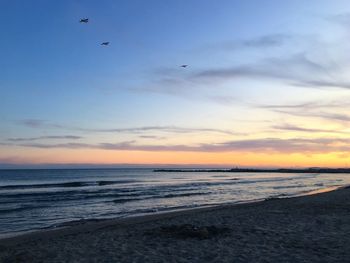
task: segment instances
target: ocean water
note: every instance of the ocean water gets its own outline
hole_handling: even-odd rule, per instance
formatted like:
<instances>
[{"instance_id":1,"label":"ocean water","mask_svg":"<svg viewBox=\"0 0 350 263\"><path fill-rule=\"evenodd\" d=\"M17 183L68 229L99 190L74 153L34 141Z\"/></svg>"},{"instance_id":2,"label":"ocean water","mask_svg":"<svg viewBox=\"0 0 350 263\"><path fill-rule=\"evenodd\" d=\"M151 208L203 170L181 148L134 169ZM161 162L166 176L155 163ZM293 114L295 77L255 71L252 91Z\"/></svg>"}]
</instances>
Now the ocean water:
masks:
<instances>
[{"instance_id":1,"label":"ocean water","mask_svg":"<svg viewBox=\"0 0 350 263\"><path fill-rule=\"evenodd\" d=\"M116 218L132 216L227 203L232 203L256 200L272 197L278 197L298 195L319 189L350 184L350 174L298 174L264 173L187 172L155 172L151 169L69 169L53 170L0 170L0 238L40 229L59 227L83 220Z\"/></svg>"}]
</instances>

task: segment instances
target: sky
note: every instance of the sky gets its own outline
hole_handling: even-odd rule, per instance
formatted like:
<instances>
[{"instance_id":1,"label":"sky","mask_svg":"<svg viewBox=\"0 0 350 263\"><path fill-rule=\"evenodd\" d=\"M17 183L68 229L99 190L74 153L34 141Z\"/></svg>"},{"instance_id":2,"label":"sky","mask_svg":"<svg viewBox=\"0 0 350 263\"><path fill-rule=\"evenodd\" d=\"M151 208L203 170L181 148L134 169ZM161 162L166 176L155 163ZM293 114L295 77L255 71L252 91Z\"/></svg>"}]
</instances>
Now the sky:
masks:
<instances>
[{"instance_id":1,"label":"sky","mask_svg":"<svg viewBox=\"0 0 350 263\"><path fill-rule=\"evenodd\" d=\"M177 0L117 0L86 1L68 0L55 1L39 0L0 0L0 95L0 168L19 165L43 166L48 165L109 165L113 164L237 166L264 167L348 167L350 163L350 4L348 0L285 0L236 0ZM79 23L81 18L89 18L89 23ZM110 42L109 46L102 46L101 42Z\"/></svg>"}]
</instances>

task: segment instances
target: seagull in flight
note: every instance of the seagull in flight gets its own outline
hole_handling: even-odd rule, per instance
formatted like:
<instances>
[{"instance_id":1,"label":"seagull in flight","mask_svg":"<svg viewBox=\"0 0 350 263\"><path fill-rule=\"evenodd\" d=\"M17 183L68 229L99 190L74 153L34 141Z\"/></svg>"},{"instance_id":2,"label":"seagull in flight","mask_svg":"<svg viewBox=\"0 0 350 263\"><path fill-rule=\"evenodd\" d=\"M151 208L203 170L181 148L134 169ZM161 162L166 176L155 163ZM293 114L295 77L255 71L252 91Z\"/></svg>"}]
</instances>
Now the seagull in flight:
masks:
<instances>
[{"instance_id":1,"label":"seagull in flight","mask_svg":"<svg viewBox=\"0 0 350 263\"><path fill-rule=\"evenodd\" d=\"M88 23L89 21L89 19L87 18L82 18L84 19L80 19L80 23Z\"/></svg>"},{"instance_id":2,"label":"seagull in flight","mask_svg":"<svg viewBox=\"0 0 350 263\"><path fill-rule=\"evenodd\" d=\"M106 46L108 46L110 42L102 42L101 45Z\"/></svg>"},{"instance_id":3,"label":"seagull in flight","mask_svg":"<svg viewBox=\"0 0 350 263\"><path fill-rule=\"evenodd\" d=\"M189 65L183 64L185 65L181 65L180 67L185 68Z\"/></svg>"}]
</instances>

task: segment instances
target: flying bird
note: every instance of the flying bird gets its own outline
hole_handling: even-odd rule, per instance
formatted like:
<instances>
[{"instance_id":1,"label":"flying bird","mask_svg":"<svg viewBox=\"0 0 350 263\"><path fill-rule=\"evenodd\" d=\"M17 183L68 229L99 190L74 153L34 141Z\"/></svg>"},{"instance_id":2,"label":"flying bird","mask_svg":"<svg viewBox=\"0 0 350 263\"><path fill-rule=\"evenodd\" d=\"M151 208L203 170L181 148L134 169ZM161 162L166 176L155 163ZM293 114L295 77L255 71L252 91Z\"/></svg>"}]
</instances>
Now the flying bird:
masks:
<instances>
[{"instance_id":1,"label":"flying bird","mask_svg":"<svg viewBox=\"0 0 350 263\"><path fill-rule=\"evenodd\" d=\"M87 18L82 18L84 19L80 19L80 23L88 23L89 21L89 19Z\"/></svg>"},{"instance_id":2,"label":"flying bird","mask_svg":"<svg viewBox=\"0 0 350 263\"><path fill-rule=\"evenodd\" d=\"M185 65L181 65L180 67L185 68L189 65L183 64Z\"/></svg>"},{"instance_id":3,"label":"flying bird","mask_svg":"<svg viewBox=\"0 0 350 263\"><path fill-rule=\"evenodd\" d=\"M102 42L101 45L106 46L108 46L110 42Z\"/></svg>"}]
</instances>

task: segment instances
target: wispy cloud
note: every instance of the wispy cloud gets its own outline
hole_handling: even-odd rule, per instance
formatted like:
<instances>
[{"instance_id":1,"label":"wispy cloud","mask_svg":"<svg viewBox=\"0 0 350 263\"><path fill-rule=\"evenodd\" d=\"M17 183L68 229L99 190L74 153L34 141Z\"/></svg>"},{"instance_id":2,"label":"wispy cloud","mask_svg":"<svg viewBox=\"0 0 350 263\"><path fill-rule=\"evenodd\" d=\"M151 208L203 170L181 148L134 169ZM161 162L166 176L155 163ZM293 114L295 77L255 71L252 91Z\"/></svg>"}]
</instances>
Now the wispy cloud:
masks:
<instances>
[{"instance_id":1,"label":"wispy cloud","mask_svg":"<svg viewBox=\"0 0 350 263\"><path fill-rule=\"evenodd\" d=\"M43 125L44 125L45 121L37 119L26 119L18 121L19 124L22 124L26 126L35 128L40 127Z\"/></svg>"},{"instance_id":2,"label":"wispy cloud","mask_svg":"<svg viewBox=\"0 0 350 263\"><path fill-rule=\"evenodd\" d=\"M292 36L285 34L269 34L271 35L266 35L260 36L253 38L241 40L236 40L226 41L218 44L212 45L212 48L218 49L229 50L234 50L238 49L240 50L243 48L252 48L256 49L265 48L271 48L280 46L284 44L292 38Z\"/></svg>"},{"instance_id":3,"label":"wispy cloud","mask_svg":"<svg viewBox=\"0 0 350 263\"><path fill-rule=\"evenodd\" d=\"M222 129L210 128L196 128L190 127L170 126L144 126L138 127L116 128L91 128L68 126L70 125L53 124L47 121L43 120L36 120L33 125L32 121L23 120L23 121L18 122L19 124L33 128L41 128L39 129L48 128L56 128L67 130L84 132L101 133L122 133L137 134L149 132L155 132L176 133L180 134L185 133L219 133L229 135L245 135L238 132ZM31 139L34 140L44 137L36 137Z\"/></svg>"},{"instance_id":4,"label":"wispy cloud","mask_svg":"<svg viewBox=\"0 0 350 263\"><path fill-rule=\"evenodd\" d=\"M339 14L338 14L327 17L327 21L328 20L332 22L335 22L341 25L348 27L350 24L350 13L341 13Z\"/></svg>"},{"instance_id":5,"label":"wispy cloud","mask_svg":"<svg viewBox=\"0 0 350 263\"><path fill-rule=\"evenodd\" d=\"M350 103L347 99L347 101L343 100L334 100L330 101L313 101L291 104L263 104L251 105L253 106L261 108L272 109L272 110L277 109L288 109L292 110L292 109L305 111L306 110L317 110L322 109L337 108L341 108L350 107Z\"/></svg>"},{"instance_id":6,"label":"wispy cloud","mask_svg":"<svg viewBox=\"0 0 350 263\"><path fill-rule=\"evenodd\" d=\"M270 34L272 35L267 35L261 36L257 38L250 39L242 41L242 46L249 47L259 48L264 47L262 48L269 47L273 47L282 45L282 44L291 39L291 37L290 35L282 34Z\"/></svg>"},{"instance_id":7,"label":"wispy cloud","mask_svg":"<svg viewBox=\"0 0 350 263\"><path fill-rule=\"evenodd\" d=\"M139 138L144 139L151 139L160 140L165 139L167 138L162 136L148 135L142 135L138 136Z\"/></svg>"},{"instance_id":8,"label":"wispy cloud","mask_svg":"<svg viewBox=\"0 0 350 263\"><path fill-rule=\"evenodd\" d=\"M200 69L194 69L181 75L175 74L161 74L151 81L152 83L141 88L135 89L133 91L151 93L161 93L171 95L186 97L190 96L193 100L193 93L198 98L209 99L216 103L227 105L231 103L227 100L223 100L224 94L217 97L216 95L212 96L208 94L213 86L218 87L223 84L242 79L251 80L256 80L268 82L272 81L281 82L287 85L296 87L326 89L350 89L350 80L344 79L340 73L343 69L338 64L336 68L332 59L328 60L324 58L318 60L306 52L300 52L279 57L267 57L260 60L260 61L242 64L237 64L220 68L216 67Z\"/></svg>"},{"instance_id":9,"label":"wispy cloud","mask_svg":"<svg viewBox=\"0 0 350 263\"><path fill-rule=\"evenodd\" d=\"M346 74L350 57L346 46L341 38L337 39L332 42L322 40L322 36L318 35L299 36L284 34L271 34L250 39L229 41L225 43L220 43L214 48L217 50L240 50L273 47L277 47L284 44L288 45L285 52L281 54L276 51L272 57L270 52L265 54L265 57L258 59L254 56L246 55L246 59L234 60L231 66L225 66L219 67L215 65L200 69L196 68L191 68L181 74L174 70L163 70L150 78L150 84L134 90L145 92L154 93L161 93L185 97L189 94L196 94L197 97L206 98L210 98L213 102L226 105L230 104L206 93L202 91L214 86L217 87L226 82L243 79L252 80L260 80L270 84L272 81L281 82L286 85L291 86L307 88L328 89L350 89L350 80ZM341 14L336 19L349 21L350 14ZM333 52L336 45L338 52ZM238 61L248 61L242 63Z\"/></svg>"},{"instance_id":10,"label":"wispy cloud","mask_svg":"<svg viewBox=\"0 0 350 263\"><path fill-rule=\"evenodd\" d=\"M306 87L310 87L329 88L335 88L346 89L350 89L350 81L341 81L333 80L335 81L321 80L304 80L300 82L297 82L293 85L299 86Z\"/></svg>"},{"instance_id":11,"label":"wispy cloud","mask_svg":"<svg viewBox=\"0 0 350 263\"><path fill-rule=\"evenodd\" d=\"M186 97L192 94L191 90L197 89L201 90L220 84L217 80L226 81L239 78L268 78L288 80L300 80L295 75L297 70L299 75L307 68L321 70L322 66L312 61L307 57L306 52L302 52L298 51L291 55L284 58L278 57L267 57L261 61L242 64L234 63L231 67L219 68L216 67L199 69L191 66L185 70L177 68L170 68L166 67L157 69L150 77L150 84L145 84L141 87L135 87L130 90L137 92L160 93L178 96ZM283 34L271 34L249 39L229 41L224 43L220 43L215 47L210 47L213 49L225 50L226 49L254 49L280 46L293 38L291 35ZM222 100L218 100L215 96L206 96L213 101L222 104ZM201 92L196 92L196 97L200 97Z\"/></svg>"},{"instance_id":12,"label":"wispy cloud","mask_svg":"<svg viewBox=\"0 0 350 263\"><path fill-rule=\"evenodd\" d=\"M55 144L37 143L26 143L22 144L15 145L17 146L37 148L47 149L58 148L73 149L92 148L99 148L96 146L91 144L83 143L65 143Z\"/></svg>"},{"instance_id":13,"label":"wispy cloud","mask_svg":"<svg viewBox=\"0 0 350 263\"><path fill-rule=\"evenodd\" d=\"M291 85L322 88L327 87L350 88L347 82L335 81L331 75L332 67L318 63L312 60L304 53L299 53L288 57L282 58L267 58L255 64L242 65L225 68L216 68L199 71L190 76L193 80L224 80L224 81L242 78L256 78L260 79L262 78L288 81Z\"/></svg>"},{"instance_id":14,"label":"wispy cloud","mask_svg":"<svg viewBox=\"0 0 350 263\"><path fill-rule=\"evenodd\" d=\"M33 141L50 139L63 140L65 139L76 140L83 138L84 137L79 136L69 135L50 135L52 136L47 136L29 137L22 137L12 138L8 138L7 141L15 142L28 141Z\"/></svg>"},{"instance_id":15,"label":"wispy cloud","mask_svg":"<svg viewBox=\"0 0 350 263\"><path fill-rule=\"evenodd\" d=\"M278 110L274 110L274 111L279 113L291 115L301 117L308 117L319 118L328 120L332 121L349 122L350 122L350 116L346 114L339 113L321 112L312 112L296 111Z\"/></svg>"},{"instance_id":16,"label":"wispy cloud","mask_svg":"<svg viewBox=\"0 0 350 263\"><path fill-rule=\"evenodd\" d=\"M195 145L141 145L133 141L114 143L86 144L76 143L54 144L40 144L36 143L30 144L25 144L19 145L24 147L45 148L56 148L79 149L85 148L111 150L124 151L149 151L153 152L164 151L191 152L243 152L266 153L270 152L281 153L302 153L307 154L318 153L345 152L350 150L350 139L332 138L317 138L313 139L297 138L286 139L274 138L261 138L263 139L240 140L209 144L207 143Z\"/></svg>"},{"instance_id":17,"label":"wispy cloud","mask_svg":"<svg viewBox=\"0 0 350 263\"><path fill-rule=\"evenodd\" d=\"M345 134L350 134L349 132L345 132L336 130L324 129L311 128L307 128L289 124L283 124L279 125L275 125L271 126L271 128L279 130L292 131L302 132L311 133L328 133Z\"/></svg>"},{"instance_id":18,"label":"wispy cloud","mask_svg":"<svg viewBox=\"0 0 350 263\"><path fill-rule=\"evenodd\" d=\"M191 128L187 127L171 126L144 126L142 127L121 128L101 129L95 129L79 128L79 130L84 131L96 132L127 133L133 133L154 132L179 133L203 133L207 132L212 133L220 133L230 135L235 135L240 134L241 136L241 133L237 133L229 130L210 128Z\"/></svg>"},{"instance_id":19,"label":"wispy cloud","mask_svg":"<svg viewBox=\"0 0 350 263\"><path fill-rule=\"evenodd\" d=\"M29 127L34 128L48 127L55 128L62 128L63 126L56 124L49 123L48 121L40 119L24 119L22 120L16 121L18 124Z\"/></svg>"}]
</instances>

